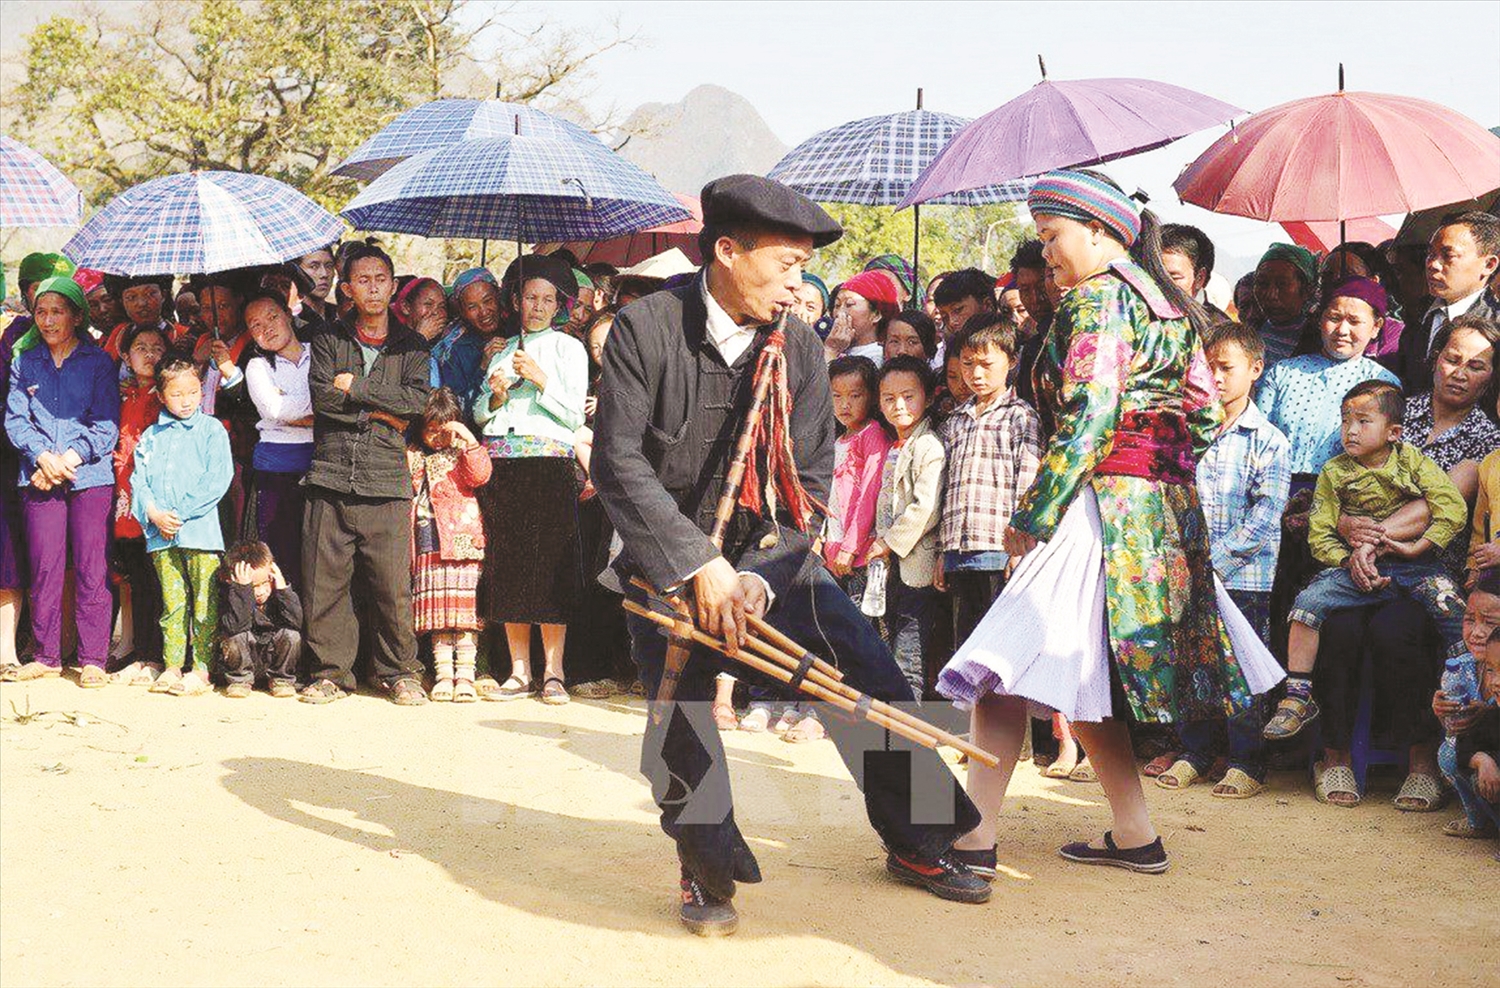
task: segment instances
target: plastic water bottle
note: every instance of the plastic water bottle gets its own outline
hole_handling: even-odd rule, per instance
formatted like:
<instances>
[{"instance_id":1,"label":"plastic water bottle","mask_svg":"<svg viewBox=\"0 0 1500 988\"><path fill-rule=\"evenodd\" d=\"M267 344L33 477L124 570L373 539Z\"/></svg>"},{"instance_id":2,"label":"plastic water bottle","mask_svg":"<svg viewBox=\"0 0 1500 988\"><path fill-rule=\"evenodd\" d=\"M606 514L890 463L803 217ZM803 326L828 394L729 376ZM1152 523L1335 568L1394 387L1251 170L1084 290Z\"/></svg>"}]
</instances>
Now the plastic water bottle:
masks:
<instances>
[{"instance_id":1,"label":"plastic water bottle","mask_svg":"<svg viewBox=\"0 0 1500 988\"><path fill-rule=\"evenodd\" d=\"M877 558L868 563L866 572L867 580L860 604L862 613L872 618L884 616L886 609L886 586L888 567L885 558Z\"/></svg>"},{"instance_id":2,"label":"plastic water bottle","mask_svg":"<svg viewBox=\"0 0 1500 988\"><path fill-rule=\"evenodd\" d=\"M1441 690L1449 700L1462 705L1466 705L1478 702L1480 696L1475 658L1471 655L1447 658L1441 680ZM1445 718L1445 729L1449 729Z\"/></svg>"}]
</instances>

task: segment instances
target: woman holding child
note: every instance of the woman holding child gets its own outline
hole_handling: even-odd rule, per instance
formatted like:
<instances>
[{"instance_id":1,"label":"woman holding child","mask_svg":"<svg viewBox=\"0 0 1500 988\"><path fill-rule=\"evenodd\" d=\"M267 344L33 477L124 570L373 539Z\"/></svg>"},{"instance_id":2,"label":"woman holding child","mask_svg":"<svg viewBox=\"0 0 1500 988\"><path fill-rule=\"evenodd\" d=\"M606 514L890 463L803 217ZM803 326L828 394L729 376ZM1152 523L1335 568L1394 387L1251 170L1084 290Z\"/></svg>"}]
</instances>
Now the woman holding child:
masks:
<instances>
[{"instance_id":1,"label":"woman holding child","mask_svg":"<svg viewBox=\"0 0 1500 988\"><path fill-rule=\"evenodd\" d=\"M1060 170L1040 178L1028 199L1049 267L1067 292L1059 305L1037 372L1038 399L1054 413L1057 424L1038 473L1005 533L1006 551L1021 560L1000 598L942 673L938 691L973 710L975 742L1007 759L997 771L971 765L970 792L985 819L955 845L964 863L994 873L996 816L1021 742L1028 700L1069 716L1110 800L1115 826L1098 841L1071 843L1060 850L1066 859L1151 873L1165 871L1170 861L1147 812L1124 717L1162 723L1236 713L1282 678L1280 669L1213 576L1204 520L1194 485L1194 463L1210 443L1223 417L1199 340L1196 308L1160 267L1159 223L1107 179L1095 172ZM1055 620L1069 605L1076 607L1082 620Z\"/></svg>"}]
</instances>

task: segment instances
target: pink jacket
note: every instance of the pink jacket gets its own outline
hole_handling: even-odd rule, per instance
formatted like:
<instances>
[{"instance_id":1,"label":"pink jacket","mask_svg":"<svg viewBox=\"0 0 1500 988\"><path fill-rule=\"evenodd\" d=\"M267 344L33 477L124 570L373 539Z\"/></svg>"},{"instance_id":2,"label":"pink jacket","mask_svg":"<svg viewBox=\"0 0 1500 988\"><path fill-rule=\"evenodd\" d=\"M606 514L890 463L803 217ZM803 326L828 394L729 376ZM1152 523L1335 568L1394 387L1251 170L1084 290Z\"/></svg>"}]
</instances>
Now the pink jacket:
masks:
<instances>
[{"instance_id":1,"label":"pink jacket","mask_svg":"<svg viewBox=\"0 0 1500 988\"><path fill-rule=\"evenodd\" d=\"M867 552L874 538L873 529L884 464L893 441L878 422L872 420L858 432L838 438L839 461L833 474L833 498L838 514L839 538L825 541L823 550L824 560L833 561L841 554L852 553L854 566L865 566Z\"/></svg>"},{"instance_id":2,"label":"pink jacket","mask_svg":"<svg viewBox=\"0 0 1500 988\"><path fill-rule=\"evenodd\" d=\"M458 455L448 450L431 453L418 449L408 448L408 462L414 493L420 492L425 477L429 480L432 508L438 535L439 555L444 562L478 561L484 558L485 538L481 514L475 493L491 476L491 460L483 444L474 444ZM417 500L412 500L412 533L415 540Z\"/></svg>"}]
</instances>

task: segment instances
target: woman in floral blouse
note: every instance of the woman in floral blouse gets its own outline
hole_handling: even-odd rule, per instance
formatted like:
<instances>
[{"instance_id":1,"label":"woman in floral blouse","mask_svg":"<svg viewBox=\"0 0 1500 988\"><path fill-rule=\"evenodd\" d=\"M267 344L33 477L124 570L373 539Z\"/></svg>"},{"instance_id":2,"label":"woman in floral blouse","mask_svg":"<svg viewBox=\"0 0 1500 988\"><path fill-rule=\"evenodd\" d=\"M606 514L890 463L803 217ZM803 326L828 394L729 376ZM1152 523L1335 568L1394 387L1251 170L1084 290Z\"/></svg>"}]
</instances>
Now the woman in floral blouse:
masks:
<instances>
[{"instance_id":1,"label":"woman in floral blouse","mask_svg":"<svg viewBox=\"0 0 1500 988\"><path fill-rule=\"evenodd\" d=\"M1196 327L1186 315L1195 308L1160 267L1159 224L1107 179L1093 172L1057 171L1041 178L1028 198L1049 267L1068 292L1060 303L1037 370L1037 395L1058 423L1035 481L1012 517L1005 541L1012 558L1024 557L1002 595L942 673L938 691L974 710L974 740L992 752L1016 753L1028 700L1069 716L1110 800L1115 827L1098 841L1068 844L1060 853L1070 860L1160 873L1169 861L1147 811L1124 718L1163 723L1237 713L1281 679L1280 669L1213 577L1205 524L1193 481L1196 461L1212 440L1223 418ZM964 856L993 855L995 819L1010 771L971 767L970 792L985 821L956 845Z\"/></svg>"}]
</instances>

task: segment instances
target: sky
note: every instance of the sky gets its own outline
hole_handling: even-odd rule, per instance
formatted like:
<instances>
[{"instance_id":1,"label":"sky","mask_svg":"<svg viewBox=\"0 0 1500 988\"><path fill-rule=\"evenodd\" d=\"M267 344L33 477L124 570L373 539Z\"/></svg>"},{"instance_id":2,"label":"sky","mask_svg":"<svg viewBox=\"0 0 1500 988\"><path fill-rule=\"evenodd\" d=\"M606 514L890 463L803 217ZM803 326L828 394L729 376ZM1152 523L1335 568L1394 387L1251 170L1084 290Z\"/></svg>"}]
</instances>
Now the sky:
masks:
<instances>
[{"instance_id":1,"label":"sky","mask_svg":"<svg viewBox=\"0 0 1500 988\"><path fill-rule=\"evenodd\" d=\"M812 2L687 3L662 0L529 0L525 10L571 28L605 30L613 18L642 39L638 47L607 53L597 61L596 101L629 110L644 102L677 102L695 85L714 82L747 98L789 147L843 121L910 108L921 86L929 108L974 118L1003 104L1038 82L1037 54L1045 56L1050 78L1143 77L1189 87L1250 111L1336 90L1339 62L1346 67L1346 88L1420 97L1449 106L1492 128L1500 120L1500 2L1470 2L1135 2ZM1208 231L1226 257L1224 274L1242 273L1268 242L1286 237L1277 225L1213 214L1178 202L1170 187L1179 170L1225 132L1220 127L1104 168L1127 188L1142 187L1164 220L1194 223Z\"/></svg>"}]
</instances>

